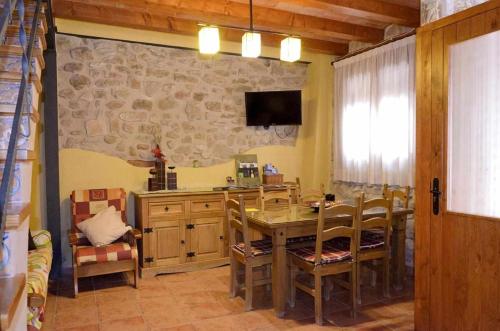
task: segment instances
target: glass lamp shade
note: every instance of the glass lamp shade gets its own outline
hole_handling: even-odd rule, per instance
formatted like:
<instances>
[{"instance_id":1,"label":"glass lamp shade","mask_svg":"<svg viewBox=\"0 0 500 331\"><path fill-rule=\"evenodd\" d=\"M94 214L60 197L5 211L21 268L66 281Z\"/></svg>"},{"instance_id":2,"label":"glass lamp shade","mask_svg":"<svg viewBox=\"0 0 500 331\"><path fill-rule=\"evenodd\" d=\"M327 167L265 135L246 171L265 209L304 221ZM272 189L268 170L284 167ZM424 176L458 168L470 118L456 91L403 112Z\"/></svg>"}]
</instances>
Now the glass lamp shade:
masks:
<instances>
[{"instance_id":1,"label":"glass lamp shade","mask_svg":"<svg viewBox=\"0 0 500 331\"><path fill-rule=\"evenodd\" d=\"M204 26L199 31L199 52L202 54L214 54L218 53L220 49L220 45L219 30L217 27L209 26Z\"/></svg>"},{"instance_id":2,"label":"glass lamp shade","mask_svg":"<svg viewBox=\"0 0 500 331\"><path fill-rule=\"evenodd\" d=\"M287 37L281 41L281 48L280 57L281 61L294 62L300 59L301 55L301 40L298 38L291 37Z\"/></svg>"},{"instance_id":3,"label":"glass lamp shade","mask_svg":"<svg viewBox=\"0 0 500 331\"><path fill-rule=\"evenodd\" d=\"M261 36L259 33L251 32L245 32L242 38L242 56L245 57L258 58L256 57L260 56L261 50Z\"/></svg>"}]
</instances>

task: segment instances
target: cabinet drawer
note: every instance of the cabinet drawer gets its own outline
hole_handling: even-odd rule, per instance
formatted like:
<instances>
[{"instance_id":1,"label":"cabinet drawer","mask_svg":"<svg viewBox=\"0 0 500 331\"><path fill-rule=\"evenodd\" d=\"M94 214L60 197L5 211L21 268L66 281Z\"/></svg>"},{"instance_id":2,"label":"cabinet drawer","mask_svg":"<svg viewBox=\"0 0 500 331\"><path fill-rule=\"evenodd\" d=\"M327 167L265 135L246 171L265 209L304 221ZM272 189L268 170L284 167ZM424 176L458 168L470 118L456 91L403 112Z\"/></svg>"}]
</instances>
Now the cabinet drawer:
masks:
<instances>
[{"instance_id":1,"label":"cabinet drawer","mask_svg":"<svg viewBox=\"0 0 500 331\"><path fill-rule=\"evenodd\" d=\"M215 199L217 200L205 200L191 201L191 212L193 213L206 212L211 212L224 211L224 201L220 199Z\"/></svg>"},{"instance_id":2,"label":"cabinet drawer","mask_svg":"<svg viewBox=\"0 0 500 331\"><path fill-rule=\"evenodd\" d=\"M149 217L174 216L181 216L185 214L184 202L180 201L174 201L170 202L157 202L149 204Z\"/></svg>"}]
</instances>

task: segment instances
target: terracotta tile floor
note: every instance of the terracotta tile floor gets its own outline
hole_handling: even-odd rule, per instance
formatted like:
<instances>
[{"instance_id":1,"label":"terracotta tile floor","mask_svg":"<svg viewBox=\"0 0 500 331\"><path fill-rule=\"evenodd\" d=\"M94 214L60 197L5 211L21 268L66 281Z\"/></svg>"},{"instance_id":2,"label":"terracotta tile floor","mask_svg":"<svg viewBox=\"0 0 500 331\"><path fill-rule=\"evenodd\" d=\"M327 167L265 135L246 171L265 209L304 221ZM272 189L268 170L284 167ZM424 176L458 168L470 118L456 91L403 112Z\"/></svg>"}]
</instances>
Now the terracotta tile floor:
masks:
<instances>
[{"instance_id":1,"label":"terracotta tile floor","mask_svg":"<svg viewBox=\"0 0 500 331\"><path fill-rule=\"evenodd\" d=\"M214 269L179 274L163 275L148 279L141 279L141 288L137 290L127 284L127 277L122 273L79 280L80 294L76 300L72 298L72 286L70 278L65 279L52 286L47 302L46 315L43 331L60 330L106 331L111 330L127 331L132 330L177 330L181 331L204 330L310 330L322 329L343 330L413 330L413 292L411 284L406 291L391 293L391 299L383 299L379 289L368 287L362 289L363 304L356 319L351 319L348 303L348 293L340 290L334 292L331 299L324 303L325 326L319 327L314 324L313 298L298 291L296 308L288 310L285 319L276 318L273 311L271 293L257 287L254 296L254 311L244 312L244 301L242 297L228 298L229 267L223 267Z\"/></svg>"}]
</instances>

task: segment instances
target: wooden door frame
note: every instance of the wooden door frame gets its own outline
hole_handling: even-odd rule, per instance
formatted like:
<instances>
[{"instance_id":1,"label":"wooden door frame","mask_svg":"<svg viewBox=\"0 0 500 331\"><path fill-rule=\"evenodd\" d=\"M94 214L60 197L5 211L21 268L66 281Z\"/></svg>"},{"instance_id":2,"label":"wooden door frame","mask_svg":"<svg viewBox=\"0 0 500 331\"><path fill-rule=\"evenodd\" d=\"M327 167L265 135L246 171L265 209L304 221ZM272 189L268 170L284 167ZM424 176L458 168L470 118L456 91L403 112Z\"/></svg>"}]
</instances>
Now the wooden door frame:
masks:
<instances>
[{"instance_id":1,"label":"wooden door frame","mask_svg":"<svg viewBox=\"0 0 500 331\"><path fill-rule=\"evenodd\" d=\"M432 139L433 129L431 116L433 107L443 107L436 103L447 102L442 92L439 96L432 95L432 84L442 84L446 82L437 82L432 80L432 33L449 25L457 23L492 10L500 11L500 0L492 0L423 26L417 29L416 53L416 70L417 74L416 87L417 99L416 142L416 194L415 223L415 330L430 330L430 313L431 265L431 232L440 230L442 213L436 216L432 216L432 208L430 188L433 177L431 170L433 166L434 155L443 151L433 151ZM496 21L495 24L500 27L500 21ZM441 207L443 204L443 197L441 197Z\"/></svg>"}]
</instances>

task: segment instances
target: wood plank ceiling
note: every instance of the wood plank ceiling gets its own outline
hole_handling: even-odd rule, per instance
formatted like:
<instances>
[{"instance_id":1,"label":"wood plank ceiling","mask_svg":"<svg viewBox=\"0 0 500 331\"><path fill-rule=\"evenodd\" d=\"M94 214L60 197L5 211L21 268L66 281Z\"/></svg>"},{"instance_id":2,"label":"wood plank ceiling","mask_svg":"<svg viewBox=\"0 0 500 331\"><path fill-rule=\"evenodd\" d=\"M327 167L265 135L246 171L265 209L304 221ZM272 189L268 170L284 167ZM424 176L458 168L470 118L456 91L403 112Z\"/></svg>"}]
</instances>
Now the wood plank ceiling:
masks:
<instances>
[{"instance_id":1,"label":"wood plank ceiling","mask_svg":"<svg viewBox=\"0 0 500 331\"><path fill-rule=\"evenodd\" d=\"M278 47L280 41L284 37L274 33L290 34L300 36L305 50L335 55L346 55L349 41L358 41L374 43L383 40L385 27L391 24L395 24L413 27L419 26L420 13L418 0L264 0L254 0L253 15L255 29L275 32L262 34L263 45ZM53 0L54 17L134 28L196 36L199 23L205 23L242 28L249 28L249 0ZM225 28L221 28L221 39L240 42L243 31Z\"/></svg>"}]
</instances>

